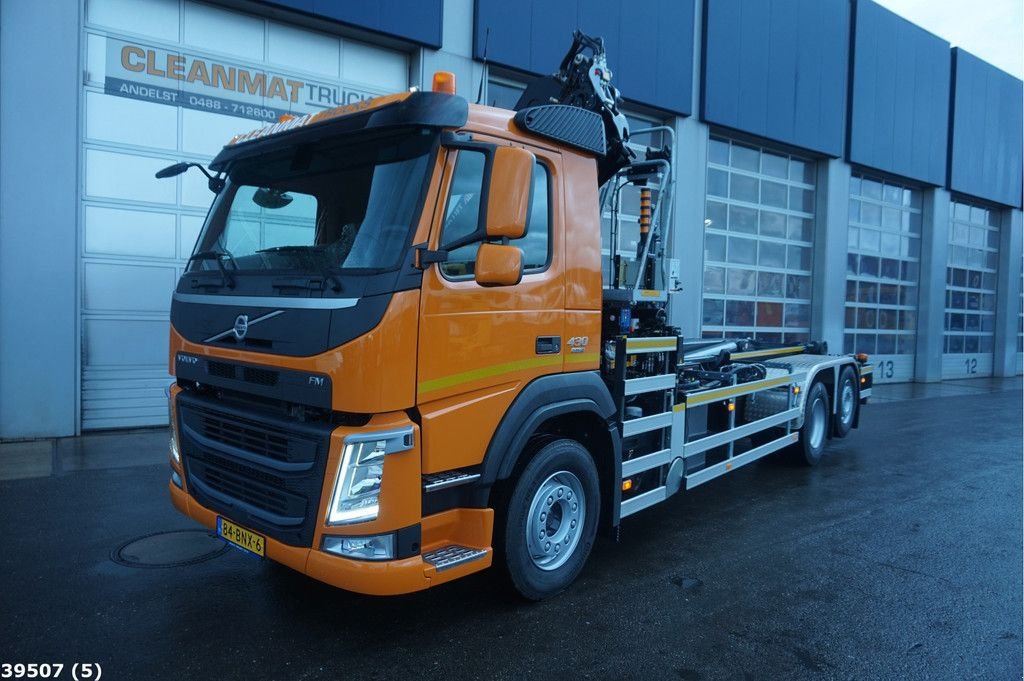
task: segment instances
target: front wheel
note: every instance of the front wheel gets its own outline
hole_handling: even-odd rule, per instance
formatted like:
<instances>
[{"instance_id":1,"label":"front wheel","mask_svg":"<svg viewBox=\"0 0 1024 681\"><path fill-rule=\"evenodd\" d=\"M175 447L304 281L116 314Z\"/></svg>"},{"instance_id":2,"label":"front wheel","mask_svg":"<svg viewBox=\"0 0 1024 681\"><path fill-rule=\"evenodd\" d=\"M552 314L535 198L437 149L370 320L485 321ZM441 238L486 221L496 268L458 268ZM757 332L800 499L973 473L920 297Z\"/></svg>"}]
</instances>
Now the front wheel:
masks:
<instances>
[{"instance_id":1,"label":"front wheel","mask_svg":"<svg viewBox=\"0 0 1024 681\"><path fill-rule=\"evenodd\" d=\"M574 440L560 439L548 443L540 449L522 472L508 501L503 534L503 546L506 572L515 590L529 600L539 600L560 593L578 576L591 550L596 534L600 505L599 481L594 462L586 449Z\"/></svg>"}]
</instances>

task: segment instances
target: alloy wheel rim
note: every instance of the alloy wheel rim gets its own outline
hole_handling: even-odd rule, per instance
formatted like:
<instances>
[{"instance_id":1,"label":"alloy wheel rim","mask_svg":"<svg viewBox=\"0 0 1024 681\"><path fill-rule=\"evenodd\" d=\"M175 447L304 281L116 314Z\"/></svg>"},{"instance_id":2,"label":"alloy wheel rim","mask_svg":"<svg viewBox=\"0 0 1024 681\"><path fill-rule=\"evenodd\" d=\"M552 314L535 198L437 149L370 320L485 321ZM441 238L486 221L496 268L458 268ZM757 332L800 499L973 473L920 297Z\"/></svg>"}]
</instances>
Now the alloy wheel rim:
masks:
<instances>
[{"instance_id":1,"label":"alloy wheel rim","mask_svg":"<svg viewBox=\"0 0 1024 681\"><path fill-rule=\"evenodd\" d=\"M824 439L826 410L824 400L819 398L814 401L811 410L811 418L809 438L809 442L813 449L818 449L821 445Z\"/></svg>"},{"instance_id":2,"label":"alloy wheel rim","mask_svg":"<svg viewBox=\"0 0 1024 681\"><path fill-rule=\"evenodd\" d=\"M841 414L843 422L845 423L849 422L852 417L854 406L854 392L852 384L847 381L843 386L841 398Z\"/></svg>"},{"instance_id":3,"label":"alloy wheel rim","mask_svg":"<svg viewBox=\"0 0 1024 681\"><path fill-rule=\"evenodd\" d=\"M578 546L586 517L585 498L582 484L575 474L563 470L552 474L539 486L530 505L525 531L529 556L534 565L542 570L549 571L557 569L566 563Z\"/></svg>"}]
</instances>

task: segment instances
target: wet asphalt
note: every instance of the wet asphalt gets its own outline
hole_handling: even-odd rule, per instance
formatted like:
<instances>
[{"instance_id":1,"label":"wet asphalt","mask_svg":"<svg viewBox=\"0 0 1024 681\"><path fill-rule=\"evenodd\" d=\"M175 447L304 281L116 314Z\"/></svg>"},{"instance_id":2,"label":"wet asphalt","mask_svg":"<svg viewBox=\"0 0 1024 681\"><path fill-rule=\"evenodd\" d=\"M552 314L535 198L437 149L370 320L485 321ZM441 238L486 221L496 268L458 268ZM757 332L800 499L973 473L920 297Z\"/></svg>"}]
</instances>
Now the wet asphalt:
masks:
<instances>
[{"instance_id":1,"label":"wet asphalt","mask_svg":"<svg viewBox=\"0 0 1024 681\"><path fill-rule=\"evenodd\" d=\"M189 566L144 569L117 564L110 556L123 543L152 532L195 528L169 506L166 465L83 471L0 483L0 662L61 662L69 667L76 662L99 662L105 679L773 679L786 678L901 679L1022 678L1022 419L1020 391L869 404L859 429L832 444L818 469L799 468L771 457L626 520L619 543L602 539L577 584L556 599L531 605L510 600L485 573L427 592L396 598L363 597L335 590L290 571L230 550ZM150 544L150 560L174 555L175 546ZM199 532L186 541L210 542Z\"/></svg>"}]
</instances>

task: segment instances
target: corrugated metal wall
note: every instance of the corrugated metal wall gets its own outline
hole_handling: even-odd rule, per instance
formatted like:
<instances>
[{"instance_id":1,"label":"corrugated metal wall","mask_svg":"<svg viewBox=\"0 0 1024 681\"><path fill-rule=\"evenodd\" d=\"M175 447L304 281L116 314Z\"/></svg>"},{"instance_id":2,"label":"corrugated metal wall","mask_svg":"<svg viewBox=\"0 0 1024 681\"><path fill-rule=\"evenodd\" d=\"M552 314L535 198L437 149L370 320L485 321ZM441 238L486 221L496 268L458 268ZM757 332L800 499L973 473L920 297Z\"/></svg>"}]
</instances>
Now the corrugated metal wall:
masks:
<instances>
[{"instance_id":1,"label":"corrugated metal wall","mask_svg":"<svg viewBox=\"0 0 1024 681\"><path fill-rule=\"evenodd\" d=\"M691 114L694 25L694 0L653 0L644 4L627 3L616 0L571 0L564 2L547 2L509 3L502 0L476 0L474 32L474 58L487 60L492 63L534 74L548 74L555 70L570 43L572 31L578 29L604 38L615 81L619 86L629 83L623 94L633 101L683 115Z\"/></svg>"},{"instance_id":2,"label":"corrugated metal wall","mask_svg":"<svg viewBox=\"0 0 1024 681\"><path fill-rule=\"evenodd\" d=\"M954 191L1016 207L1022 205L1022 118L1024 114L1024 93L1021 81L959 48L953 49L953 113L949 173L950 188Z\"/></svg>"},{"instance_id":3,"label":"corrugated metal wall","mask_svg":"<svg viewBox=\"0 0 1024 681\"><path fill-rule=\"evenodd\" d=\"M945 184L946 173L950 78L950 44L869 0L858 0L855 4L852 96L848 155L852 162L937 186Z\"/></svg>"},{"instance_id":4,"label":"corrugated metal wall","mask_svg":"<svg viewBox=\"0 0 1024 681\"><path fill-rule=\"evenodd\" d=\"M711 123L837 157L843 154L845 131L850 10L848 0L706 0L702 111L702 118Z\"/></svg>"},{"instance_id":5,"label":"corrugated metal wall","mask_svg":"<svg viewBox=\"0 0 1024 681\"><path fill-rule=\"evenodd\" d=\"M405 39L434 48L440 48L442 43L442 22L443 0L374 0L370 1L336 0L264 0L268 3L301 11L381 33Z\"/></svg>"}]
</instances>

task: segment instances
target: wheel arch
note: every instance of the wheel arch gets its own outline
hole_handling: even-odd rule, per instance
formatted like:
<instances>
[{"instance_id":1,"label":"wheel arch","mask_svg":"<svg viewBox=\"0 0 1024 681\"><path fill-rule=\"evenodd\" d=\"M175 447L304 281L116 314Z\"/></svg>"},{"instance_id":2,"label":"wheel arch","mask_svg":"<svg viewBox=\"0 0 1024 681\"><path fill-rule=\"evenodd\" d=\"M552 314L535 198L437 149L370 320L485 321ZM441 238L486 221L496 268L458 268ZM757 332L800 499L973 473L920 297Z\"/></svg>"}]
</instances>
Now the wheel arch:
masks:
<instances>
[{"instance_id":1,"label":"wheel arch","mask_svg":"<svg viewBox=\"0 0 1024 681\"><path fill-rule=\"evenodd\" d=\"M621 442L616 421L615 404L605 384L595 372L578 372L540 377L529 384L521 391L503 417L488 446L481 468L480 485L488 489L503 480L513 478L529 461L528 447L532 439L539 435L566 437L579 441L592 455L598 472L600 488L606 503L601 504L601 526L608 528L618 525L621 491L618 482L621 477Z\"/></svg>"}]
</instances>

